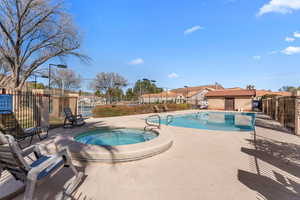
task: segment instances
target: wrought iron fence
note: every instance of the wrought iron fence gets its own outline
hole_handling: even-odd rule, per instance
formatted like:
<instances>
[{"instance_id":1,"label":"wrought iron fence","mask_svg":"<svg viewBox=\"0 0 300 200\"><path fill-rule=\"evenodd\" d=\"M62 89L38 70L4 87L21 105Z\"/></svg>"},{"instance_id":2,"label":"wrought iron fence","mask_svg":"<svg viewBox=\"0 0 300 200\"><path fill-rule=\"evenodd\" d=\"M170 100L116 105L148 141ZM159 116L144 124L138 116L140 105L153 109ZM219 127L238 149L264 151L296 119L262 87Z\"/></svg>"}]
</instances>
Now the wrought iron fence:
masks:
<instances>
[{"instance_id":1,"label":"wrought iron fence","mask_svg":"<svg viewBox=\"0 0 300 200\"><path fill-rule=\"evenodd\" d=\"M37 127L41 126L42 113L43 97L47 96L44 94L37 94L30 91L18 91L6 90L0 89L0 129L6 133L13 134L17 139L25 137L24 131L29 128Z\"/></svg>"}]
</instances>

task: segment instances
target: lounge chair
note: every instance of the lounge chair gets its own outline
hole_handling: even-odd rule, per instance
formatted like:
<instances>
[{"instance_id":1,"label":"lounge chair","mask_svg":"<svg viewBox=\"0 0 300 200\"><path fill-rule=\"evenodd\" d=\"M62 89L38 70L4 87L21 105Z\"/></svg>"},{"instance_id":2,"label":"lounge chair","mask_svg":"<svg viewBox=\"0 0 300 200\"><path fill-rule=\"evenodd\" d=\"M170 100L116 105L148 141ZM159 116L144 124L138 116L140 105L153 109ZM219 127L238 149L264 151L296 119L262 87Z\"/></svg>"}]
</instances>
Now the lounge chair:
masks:
<instances>
[{"instance_id":1,"label":"lounge chair","mask_svg":"<svg viewBox=\"0 0 300 200\"><path fill-rule=\"evenodd\" d=\"M54 175L64 167L70 167L73 172L74 172L75 176L70 180L70 184L67 188L63 193L64 197L69 196L76 188L81 181L83 177L83 173L77 171L71 161L68 151L65 149L53 155L42 155L38 146L37 145L31 146L23 150L20 149L18 145L13 136L9 135L5 135L0 132L0 176L2 171L2 170L6 170L12 174L16 180L22 181L25 185L25 189L24 200L32 200L34 195L34 190L38 183L52 177ZM32 163L28 163L27 157L32 154L33 152L36 158Z\"/></svg>"},{"instance_id":2,"label":"lounge chair","mask_svg":"<svg viewBox=\"0 0 300 200\"><path fill-rule=\"evenodd\" d=\"M26 140L28 138L30 138L29 142L27 146L30 146L32 142L34 136L37 135L40 140L40 141L47 138L48 137L48 133L49 127L43 126L35 126L37 127L24 128L16 127L12 128L2 129L0 127L0 131L4 132L5 134L9 134L13 136L18 142ZM19 145L20 147L20 144Z\"/></svg>"},{"instance_id":3,"label":"lounge chair","mask_svg":"<svg viewBox=\"0 0 300 200\"><path fill-rule=\"evenodd\" d=\"M169 107L168 109L167 105L163 105L162 109L163 109L164 112L168 112L169 111Z\"/></svg>"},{"instance_id":4,"label":"lounge chair","mask_svg":"<svg viewBox=\"0 0 300 200\"><path fill-rule=\"evenodd\" d=\"M156 113L160 113L161 111L157 105L156 105L154 106L153 107L153 111Z\"/></svg>"},{"instance_id":5,"label":"lounge chair","mask_svg":"<svg viewBox=\"0 0 300 200\"><path fill-rule=\"evenodd\" d=\"M73 115L73 114L70 108L68 107L66 108L64 108L65 117L64 124L64 128L67 128L75 126L81 126L85 124L85 122L83 118L82 119L82 115Z\"/></svg>"}]
</instances>

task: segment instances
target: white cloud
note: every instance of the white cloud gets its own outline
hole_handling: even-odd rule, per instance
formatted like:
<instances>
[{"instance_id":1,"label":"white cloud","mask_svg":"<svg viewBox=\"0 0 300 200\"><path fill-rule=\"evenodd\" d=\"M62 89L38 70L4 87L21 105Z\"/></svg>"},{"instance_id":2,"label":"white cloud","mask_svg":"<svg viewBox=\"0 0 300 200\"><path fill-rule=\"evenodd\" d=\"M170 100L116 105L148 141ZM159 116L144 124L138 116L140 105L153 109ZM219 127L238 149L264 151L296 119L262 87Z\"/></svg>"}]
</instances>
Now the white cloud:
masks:
<instances>
[{"instance_id":1,"label":"white cloud","mask_svg":"<svg viewBox=\"0 0 300 200\"><path fill-rule=\"evenodd\" d=\"M295 36L293 37L300 38L300 34L297 30L296 33L295 31L293 35Z\"/></svg>"},{"instance_id":2,"label":"white cloud","mask_svg":"<svg viewBox=\"0 0 300 200\"><path fill-rule=\"evenodd\" d=\"M293 11L298 10L300 9L300 1L298 0L270 0L269 3L265 4L262 8L261 6L259 13L256 15L260 16L265 14L268 13L274 12L284 14L292 13Z\"/></svg>"},{"instance_id":3,"label":"white cloud","mask_svg":"<svg viewBox=\"0 0 300 200\"><path fill-rule=\"evenodd\" d=\"M295 38L291 37L286 37L285 40L287 42L294 42L295 40Z\"/></svg>"},{"instance_id":4,"label":"white cloud","mask_svg":"<svg viewBox=\"0 0 300 200\"><path fill-rule=\"evenodd\" d=\"M260 60L261 58L261 56L253 56L253 59L256 60Z\"/></svg>"},{"instance_id":5,"label":"white cloud","mask_svg":"<svg viewBox=\"0 0 300 200\"><path fill-rule=\"evenodd\" d=\"M174 73L169 74L168 77L171 78L178 78L179 76L179 75L173 72Z\"/></svg>"},{"instance_id":6,"label":"white cloud","mask_svg":"<svg viewBox=\"0 0 300 200\"><path fill-rule=\"evenodd\" d=\"M141 58L137 58L135 59L134 59L128 63L131 65L137 65L145 63L143 62L145 61Z\"/></svg>"},{"instance_id":7,"label":"white cloud","mask_svg":"<svg viewBox=\"0 0 300 200\"><path fill-rule=\"evenodd\" d=\"M299 54L300 52L300 47L294 46L290 46L286 48L281 51L282 53L288 55Z\"/></svg>"},{"instance_id":8,"label":"white cloud","mask_svg":"<svg viewBox=\"0 0 300 200\"><path fill-rule=\"evenodd\" d=\"M187 35L192 33L201 29L202 29L204 28L199 25L197 25L192 27L188 29L187 28L184 32L184 35Z\"/></svg>"}]
</instances>

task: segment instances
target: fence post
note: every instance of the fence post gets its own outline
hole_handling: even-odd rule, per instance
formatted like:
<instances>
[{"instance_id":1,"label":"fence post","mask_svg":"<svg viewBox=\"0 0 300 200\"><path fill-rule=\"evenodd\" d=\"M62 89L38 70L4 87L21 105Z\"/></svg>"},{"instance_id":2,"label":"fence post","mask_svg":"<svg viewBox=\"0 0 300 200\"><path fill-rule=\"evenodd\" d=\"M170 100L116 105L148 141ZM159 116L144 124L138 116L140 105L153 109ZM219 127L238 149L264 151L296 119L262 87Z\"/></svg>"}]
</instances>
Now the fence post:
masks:
<instances>
[{"instance_id":1,"label":"fence post","mask_svg":"<svg viewBox=\"0 0 300 200\"><path fill-rule=\"evenodd\" d=\"M296 135L300 135L300 96L296 96L295 101L295 133Z\"/></svg>"},{"instance_id":2,"label":"fence post","mask_svg":"<svg viewBox=\"0 0 300 200\"><path fill-rule=\"evenodd\" d=\"M41 126L49 126L49 98L50 97L42 95L44 96L41 97L41 101L39 105L41 114Z\"/></svg>"},{"instance_id":3,"label":"fence post","mask_svg":"<svg viewBox=\"0 0 300 200\"><path fill-rule=\"evenodd\" d=\"M275 115L275 120L278 121L278 116L279 102L279 97L277 96L275 96L275 105L274 112L275 110L274 117Z\"/></svg>"}]
</instances>

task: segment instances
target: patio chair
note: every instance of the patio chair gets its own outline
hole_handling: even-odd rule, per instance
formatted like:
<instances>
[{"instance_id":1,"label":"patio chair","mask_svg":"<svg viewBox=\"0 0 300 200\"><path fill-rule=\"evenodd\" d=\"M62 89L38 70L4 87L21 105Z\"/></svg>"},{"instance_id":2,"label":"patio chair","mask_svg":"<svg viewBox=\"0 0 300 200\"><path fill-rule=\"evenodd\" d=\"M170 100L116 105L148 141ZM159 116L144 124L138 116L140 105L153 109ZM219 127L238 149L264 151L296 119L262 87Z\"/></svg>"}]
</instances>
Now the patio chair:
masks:
<instances>
[{"instance_id":1,"label":"patio chair","mask_svg":"<svg viewBox=\"0 0 300 200\"><path fill-rule=\"evenodd\" d=\"M70 167L73 172L74 172L75 176L70 180L70 184L67 188L63 193L64 197L68 196L74 191L81 181L83 177L83 173L77 171L77 170L72 163L67 148L53 155L42 155L40 151L39 146L35 145L29 147L23 150L20 149L18 145L13 136L9 135L5 135L0 132L0 176L1 174L1 170L6 170L12 174L16 180L19 180L23 182L25 186L24 200L32 200L34 195L35 188L40 181L45 181L54 175L64 167ZM28 156L32 154L33 152L36 158L32 163L28 163Z\"/></svg>"},{"instance_id":2,"label":"patio chair","mask_svg":"<svg viewBox=\"0 0 300 200\"><path fill-rule=\"evenodd\" d=\"M64 108L65 117L64 124L64 128L67 128L75 126L81 126L85 124L85 122L83 118L82 119L82 115L73 115L73 114L70 108L68 107L66 108Z\"/></svg>"},{"instance_id":3,"label":"patio chair","mask_svg":"<svg viewBox=\"0 0 300 200\"><path fill-rule=\"evenodd\" d=\"M153 107L153 111L156 113L160 113L161 111L157 105L156 105L154 106Z\"/></svg>"},{"instance_id":4,"label":"patio chair","mask_svg":"<svg viewBox=\"0 0 300 200\"><path fill-rule=\"evenodd\" d=\"M13 136L18 142L26 140L28 138L30 138L29 142L27 146L30 146L32 142L35 135L37 135L40 140L40 141L45 139L48 137L48 133L49 127L47 126L37 126L35 127L25 128L17 127L4 129L0 128L0 131L4 132L5 134L9 134ZM20 142L19 145L20 147Z\"/></svg>"},{"instance_id":5,"label":"patio chair","mask_svg":"<svg viewBox=\"0 0 300 200\"><path fill-rule=\"evenodd\" d=\"M169 111L169 107L168 109L167 105L163 105L162 109L163 109L164 112L168 112Z\"/></svg>"}]
</instances>

